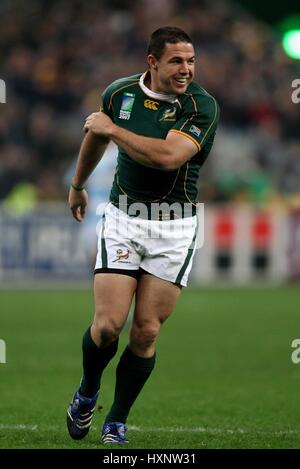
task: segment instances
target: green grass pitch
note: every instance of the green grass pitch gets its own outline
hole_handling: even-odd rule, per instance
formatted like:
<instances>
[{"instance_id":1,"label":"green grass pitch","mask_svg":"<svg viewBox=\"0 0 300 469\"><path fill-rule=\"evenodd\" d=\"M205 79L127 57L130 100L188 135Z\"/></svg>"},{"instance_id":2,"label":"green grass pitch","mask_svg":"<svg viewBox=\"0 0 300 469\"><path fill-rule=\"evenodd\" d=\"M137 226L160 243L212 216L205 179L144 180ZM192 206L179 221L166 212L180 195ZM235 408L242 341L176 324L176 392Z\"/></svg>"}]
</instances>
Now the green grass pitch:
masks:
<instances>
[{"instance_id":1,"label":"green grass pitch","mask_svg":"<svg viewBox=\"0 0 300 469\"><path fill-rule=\"evenodd\" d=\"M135 404L128 420L130 448L300 448L300 366L291 362L291 340L300 337L300 288L296 286L274 288L185 289L182 294L175 311L163 327L158 344L158 357L156 369ZM126 343L128 327L124 329L118 354L104 372L101 397L99 403L104 409L96 413L89 435L79 443L71 440L66 432L65 417L66 409L81 376L81 335L91 320L93 308L92 291L11 291L0 291L0 338L6 341L7 364L0 364L0 448L102 448L99 440L100 428L113 396L114 370L119 356Z\"/></svg>"}]
</instances>

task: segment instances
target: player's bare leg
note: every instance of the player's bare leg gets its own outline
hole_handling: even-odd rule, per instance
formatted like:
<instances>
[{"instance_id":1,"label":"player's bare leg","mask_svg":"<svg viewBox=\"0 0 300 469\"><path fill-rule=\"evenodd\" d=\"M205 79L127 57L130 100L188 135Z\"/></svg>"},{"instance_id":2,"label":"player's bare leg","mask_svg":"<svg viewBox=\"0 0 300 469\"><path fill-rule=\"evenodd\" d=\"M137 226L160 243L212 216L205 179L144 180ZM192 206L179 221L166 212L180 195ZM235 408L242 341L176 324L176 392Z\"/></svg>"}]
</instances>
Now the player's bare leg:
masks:
<instances>
[{"instance_id":1,"label":"player's bare leg","mask_svg":"<svg viewBox=\"0 0 300 469\"><path fill-rule=\"evenodd\" d=\"M137 356L146 358L152 356L155 352L155 342L160 330L161 326L174 310L176 303L181 291L179 287L170 282L148 274L141 276L136 293L136 303L133 321L130 335L129 348Z\"/></svg>"},{"instance_id":2,"label":"player's bare leg","mask_svg":"<svg viewBox=\"0 0 300 469\"><path fill-rule=\"evenodd\" d=\"M125 433L127 429L125 423L130 410L134 402L151 373L155 364L155 343L162 324L169 316L174 308L180 293L180 288L170 282L163 280L151 275L142 275L139 280L136 292L136 304L130 336L129 346L125 350L119 361L116 373L117 377L116 381L115 396L112 407L106 418L103 428L102 439L104 443L127 443Z\"/></svg>"},{"instance_id":3,"label":"player's bare leg","mask_svg":"<svg viewBox=\"0 0 300 469\"><path fill-rule=\"evenodd\" d=\"M106 347L117 339L127 319L131 304L137 285L137 279L126 275L110 273L100 273L95 275L94 282L94 290L95 312L93 323L91 327L91 335L92 339L97 346L102 348Z\"/></svg>"},{"instance_id":4,"label":"player's bare leg","mask_svg":"<svg viewBox=\"0 0 300 469\"><path fill-rule=\"evenodd\" d=\"M136 279L126 275L101 273L95 275L94 287L95 305L95 313L93 323L84 334L82 343L83 357L83 377L79 388L75 394L68 409L67 416L67 423L70 436L75 439L82 439L88 432L91 424L96 402L98 397L101 377L105 368L117 352L118 342L118 337L126 321L137 283Z\"/></svg>"}]
</instances>

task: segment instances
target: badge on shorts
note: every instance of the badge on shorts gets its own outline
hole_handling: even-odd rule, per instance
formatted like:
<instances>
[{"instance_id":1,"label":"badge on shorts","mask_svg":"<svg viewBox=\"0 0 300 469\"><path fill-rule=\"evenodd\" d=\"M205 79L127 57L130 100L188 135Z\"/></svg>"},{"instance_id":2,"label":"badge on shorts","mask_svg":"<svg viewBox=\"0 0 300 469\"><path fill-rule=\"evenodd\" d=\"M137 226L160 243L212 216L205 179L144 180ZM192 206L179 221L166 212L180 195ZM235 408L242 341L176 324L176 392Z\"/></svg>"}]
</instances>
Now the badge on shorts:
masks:
<instances>
[{"instance_id":1,"label":"badge on shorts","mask_svg":"<svg viewBox=\"0 0 300 469\"><path fill-rule=\"evenodd\" d=\"M132 110L135 98L135 94L125 92L123 94L120 111L119 116L120 119L129 120L131 115Z\"/></svg>"},{"instance_id":2,"label":"badge on shorts","mask_svg":"<svg viewBox=\"0 0 300 469\"><path fill-rule=\"evenodd\" d=\"M115 258L112 262L131 263L126 261L129 257L130 252L127 248L127 252L122 250L123 249L117 249L116 252L116 260Z\"/></svg>"}]
</instances>

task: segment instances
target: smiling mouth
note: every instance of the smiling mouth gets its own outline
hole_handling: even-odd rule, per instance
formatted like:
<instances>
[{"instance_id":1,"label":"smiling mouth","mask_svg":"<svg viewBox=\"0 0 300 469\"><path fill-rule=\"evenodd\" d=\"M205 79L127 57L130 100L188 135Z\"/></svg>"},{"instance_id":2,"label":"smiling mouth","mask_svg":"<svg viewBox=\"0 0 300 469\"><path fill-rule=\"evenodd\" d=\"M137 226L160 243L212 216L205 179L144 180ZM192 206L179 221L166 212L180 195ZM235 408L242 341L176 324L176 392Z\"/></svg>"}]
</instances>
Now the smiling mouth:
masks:
<instances>
[{"instance_id":1,"label":"smiling mouth","mask_svg":"<svg viewBox=\"0 0 300 469\"><path fill-rule=\"evenodd\" d=\"M185 85L188 83L188 79L187 77L185 78L174 78L174 81L178 83L178 84Z\"/></svg>"}]
</instances>

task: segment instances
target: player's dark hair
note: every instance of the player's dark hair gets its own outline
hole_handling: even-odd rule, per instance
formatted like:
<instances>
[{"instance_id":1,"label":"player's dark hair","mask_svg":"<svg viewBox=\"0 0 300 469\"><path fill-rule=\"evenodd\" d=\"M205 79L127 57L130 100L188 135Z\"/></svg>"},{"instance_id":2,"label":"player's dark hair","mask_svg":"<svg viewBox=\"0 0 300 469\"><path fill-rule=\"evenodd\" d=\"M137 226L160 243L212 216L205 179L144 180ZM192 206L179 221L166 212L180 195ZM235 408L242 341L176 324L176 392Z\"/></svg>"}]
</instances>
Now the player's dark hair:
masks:
<instances>
[{"instance_id":1,"label":"player's dark hair","mask_svg":"<svg viewBox=\"0 0 300 469\"><path fill-rule=\"evenodd\" d=\"M166 26L158 29L153 32L150 38L148 49L148 55L150 54L154 56L158 61L163 54L166 42L167 43L175 44L179 42L193 43L189 35L179 28L175 27Z\"/></svg>"}]
</instances>

